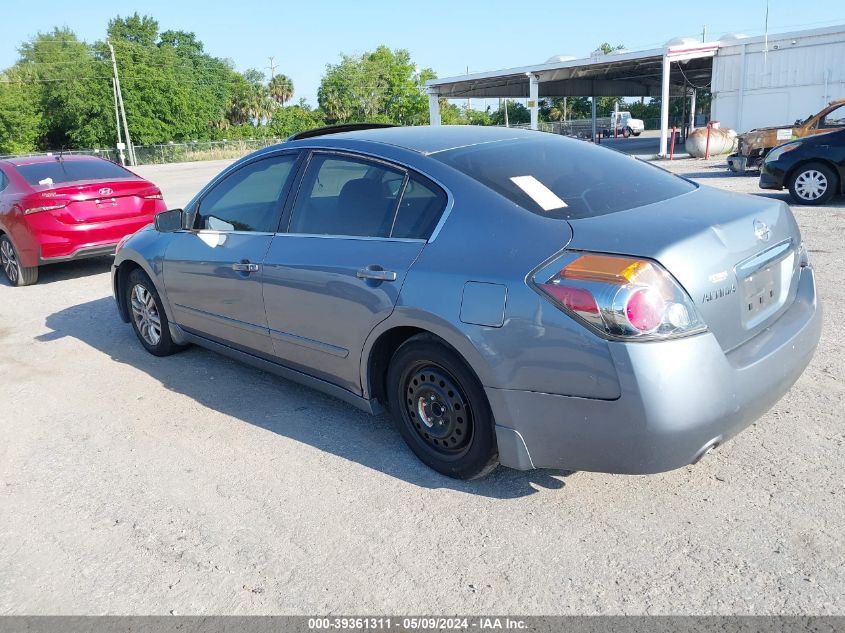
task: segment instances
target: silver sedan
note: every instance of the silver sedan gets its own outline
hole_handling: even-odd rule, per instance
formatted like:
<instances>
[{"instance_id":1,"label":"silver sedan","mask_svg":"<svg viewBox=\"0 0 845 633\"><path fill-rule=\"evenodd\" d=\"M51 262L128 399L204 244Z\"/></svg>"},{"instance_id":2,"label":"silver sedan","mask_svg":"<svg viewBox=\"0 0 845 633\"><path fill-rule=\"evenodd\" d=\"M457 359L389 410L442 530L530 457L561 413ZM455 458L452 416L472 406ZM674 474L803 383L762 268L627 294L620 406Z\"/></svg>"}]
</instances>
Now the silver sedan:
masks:
<instances>
[{"instance_id":1,"label":"silver sedan","mask_svg":"<svg viewBox=\"0 0 845 633\"><path fill-rule=\"evenodd\" d=\"M246 156L211 181L184 209L169 211L119 245L112 280L119 313L149 352L164 357L191 343L201 345L306 384L373 413L387 408L410 449L431 468L456 479L482 476L498 464L520 469L545 467L625 473L654 473L691 464L759 417L789 389L810 361L820 336L821 320L812 267L790 208L780 201L715 191L613 151L555 135L507 129L470 127L366 128L349 131L326 129Z\"/></svg>"}]
</instances>

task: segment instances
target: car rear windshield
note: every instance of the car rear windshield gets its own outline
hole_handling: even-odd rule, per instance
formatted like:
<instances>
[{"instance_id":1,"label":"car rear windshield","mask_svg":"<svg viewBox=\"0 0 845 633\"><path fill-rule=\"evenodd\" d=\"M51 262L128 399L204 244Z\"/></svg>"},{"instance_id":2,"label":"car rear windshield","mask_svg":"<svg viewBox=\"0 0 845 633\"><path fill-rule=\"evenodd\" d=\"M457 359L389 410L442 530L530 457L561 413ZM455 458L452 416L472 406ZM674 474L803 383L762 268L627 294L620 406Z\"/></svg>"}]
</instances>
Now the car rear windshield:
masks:
<instances>
[{"instance_id":1,"label":"car rear windshield","mask_svg":"<svg viewBox=\"0 0 845 633\"><path fill-rule=\"evenodd\" d=\"M75 160L66 158L61 160L18 165L17 170L29 184L34 186L65 183L75 181L136 178L133 174L114 163L104 160Z\"/></svg>"},{"instance_id":2,"label":"car rear windshield","mask_svg":"<svg viewBox=\"0 0 845 633\"><path fill-rule=\"evenodd\" d=\"M694 190L696 185L652 165L616 151L597 148L589 143L552 134L536 132L529 138L511 139L462 147L435 153L431 156L464 173L526 209L548 217L567 219L585 218L622 211L666 200Z\"/></svg>"}]
</instances>

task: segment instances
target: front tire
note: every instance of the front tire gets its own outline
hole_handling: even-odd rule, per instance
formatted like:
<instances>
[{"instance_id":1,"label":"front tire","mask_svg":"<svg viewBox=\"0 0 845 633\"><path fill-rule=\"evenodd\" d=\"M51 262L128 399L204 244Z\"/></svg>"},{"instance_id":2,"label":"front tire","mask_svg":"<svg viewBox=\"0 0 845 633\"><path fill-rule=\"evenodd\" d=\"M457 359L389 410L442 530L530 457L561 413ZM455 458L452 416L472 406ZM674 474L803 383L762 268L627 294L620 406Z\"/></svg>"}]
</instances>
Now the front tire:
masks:
<instances>
[{"instance_id":1,"label":"front tire","mask_svg":"<svg viewBox=\"0 0 845 633\"><path fill-rule=\"evenodd\" d=\"M828 167L821 163L809 163L798 168L790 178L788 186L791 196L795 202L808 205L820 205L826 203L835 195L838 185L836 174Z\"/></svg>"},{"instance_id":2,"label":"front tire","mask_svg":"<svg viewBox=\"0 0 845 633\"><path fill-rule=\"evenodd\" d=\"M27 286L36 283L38 276L38 267L25 267L21 265L20 259L14 246L8 236L4 235L0 237L0 265L6 278L12 286Z\"/></svg>"},{"instance_id":3,"label":"front tire","mask_svg":"<svg viewBox=\"0 0 845 633\"><path fill-rule=\"evenodd\" d=\"M473 479L485 476L498 465L498 457L493 418L486 396L478 380L460 357L449 348L430 335L419 335L409 339L395 353L388 368L387 379L388 404L393 420L406 443L421 461L441 474L457 479Z\"/></svg>"},{"instance_id":4,"label":"front tire","mask_svg":"<svg viewBox=\"0 0 845 633\"><path fill-rule=\"evenodd\" d=\"M632 135L632 131L630 127L625 127L622 133L624 138L628 138Z\"/></svg>"},{"instance_id":5,"label":"front tire","mask_svg":"<svg viewBox=\"0 0 845 633\"><path fill-rule=\"evenodd\" d=\"M140 269L135 269L129 274L125 288L125 301L133 329L142 345L149 353L159 357L168 356L176 352L180 349L171 339L168 320L158 293L149 277Z\"/></svg>"}]
</instances>

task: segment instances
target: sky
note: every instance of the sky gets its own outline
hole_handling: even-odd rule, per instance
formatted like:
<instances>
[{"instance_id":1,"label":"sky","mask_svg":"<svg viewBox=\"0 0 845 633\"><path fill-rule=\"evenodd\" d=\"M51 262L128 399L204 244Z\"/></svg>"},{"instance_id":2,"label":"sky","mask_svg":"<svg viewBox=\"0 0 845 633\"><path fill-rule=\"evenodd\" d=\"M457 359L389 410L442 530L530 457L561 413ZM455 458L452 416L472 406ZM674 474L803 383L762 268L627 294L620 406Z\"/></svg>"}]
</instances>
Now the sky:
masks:
<instances>
[{"instance_id":1,"label":"sky","mask_svg":"<svg viewBox=\"0 0 845 633\"><path fill-rule=\"evenodd\" d=\"M194 31L210 55L232 59L238 71L255 68L269 74L269 56L275 57L276 72L291 76L295 86L294 102L303 96L312 106L317 106L317 89L327 64L338 62L340 53L353 54L371 50L381 44L409 50L416 65L431 68L441 77L540 63L554 55L585 57L604 41L633 50L658 47L677 35L700 37L706 25L708 41L730 32L754 35L763 34L767 0L710 0L698 3L606 0L594 3L573 3L577 8L567 8L568 2L525 4L492 0L484 2L428 0L410 3L399 0L322 0L307 2L244 0L240 2L211 0L39 0L37 6L13 0L0 0L3 10L4 36L0 42L0 70L16 62L19 43L56 26L68 27L88 43L104 37L108 21L116 15L147 14L158 20L161 29ZM773 33L845 23L845 0L769 0L768 31ZM595 5L596 13L584 8Z\"/></svg>"}]
</instances>

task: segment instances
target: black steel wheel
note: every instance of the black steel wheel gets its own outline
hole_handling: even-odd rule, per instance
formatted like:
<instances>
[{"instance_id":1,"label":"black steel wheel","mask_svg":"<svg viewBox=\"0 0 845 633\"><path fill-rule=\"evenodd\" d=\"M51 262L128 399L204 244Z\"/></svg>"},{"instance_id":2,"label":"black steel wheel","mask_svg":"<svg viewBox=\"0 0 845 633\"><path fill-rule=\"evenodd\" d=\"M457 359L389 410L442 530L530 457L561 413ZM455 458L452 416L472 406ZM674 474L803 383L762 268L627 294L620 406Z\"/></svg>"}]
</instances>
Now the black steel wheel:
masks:
<instances>
[{"instance_id":1,"label":"black steel wheel","mask_svg":"<svg viewBox=\"0 0 845 633\"><path fill-rule=\"evenodd\" d=\"M422 335L411 338L398 349L391 362L387 379L389 403L394 421L407 444L422 461L442 474L459 479L470 479L483 476L496 467L498 457L492 415L484 393L476 377L456 353L433 337Z\"/></svg>"}]
</instances>

